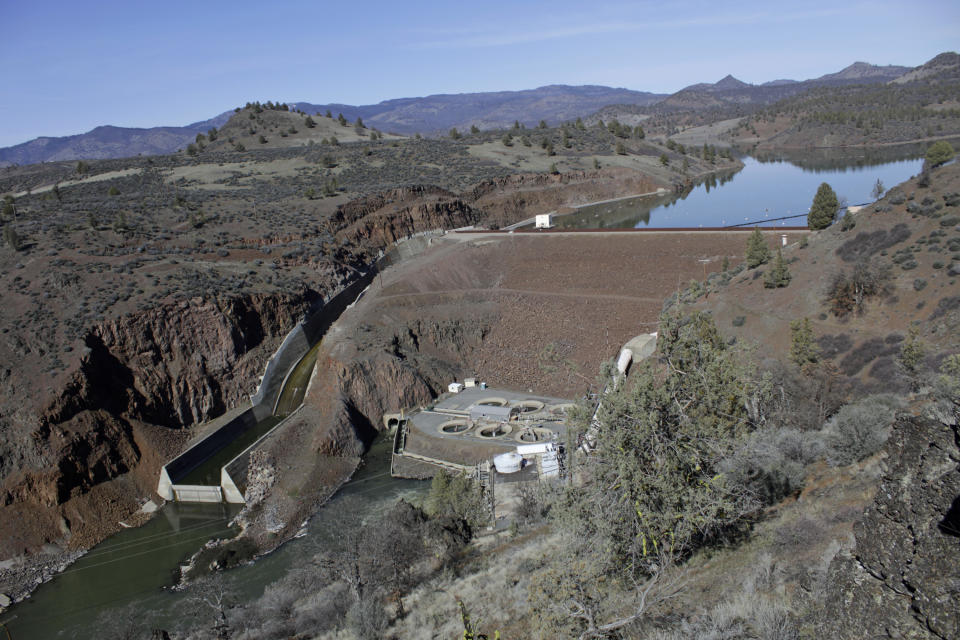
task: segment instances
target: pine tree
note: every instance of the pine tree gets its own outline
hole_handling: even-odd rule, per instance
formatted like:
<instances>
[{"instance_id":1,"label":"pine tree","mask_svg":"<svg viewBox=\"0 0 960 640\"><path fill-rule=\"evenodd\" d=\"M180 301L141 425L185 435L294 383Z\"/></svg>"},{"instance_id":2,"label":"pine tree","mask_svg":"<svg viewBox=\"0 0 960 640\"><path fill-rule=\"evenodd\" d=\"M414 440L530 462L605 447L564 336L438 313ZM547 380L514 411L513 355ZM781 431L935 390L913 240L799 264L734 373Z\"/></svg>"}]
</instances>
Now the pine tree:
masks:
<instances>
[{"instance_id":1,"label":"pine tree","mask_svg":"<svg viewBox=\"0 0 960 640\"><path fill-rule=\"evenodd\" d=\"M786 287L792 278L782 255L780 248L778 248L776 258L772 267L769 272L765 275L764 284L765 288L779 288Z\"/></svg>"},{"instance_id":2,"label":"pine tree","mask_svg":"<svg viewBox=\"0 0 960 640\"><path fill-rule=\"evenodd\" d=\"M764 237L758 226L748 238L745 259L748 268L754 268L769 261L771 253Z\"/></svg>"},{"instance_id":3,"label":"pine tree","mask_svg":"<svg viewBox=\"0 0 960 640\"><path fill-rule=\"evenodd\" d=\"M805 317L801 320L795 320L790 324L791 336L790 358L798 367L802 367L807 364L819 361L819 350L813 339L813 333L809 318Z\"/></svg>"},{"instance_id":4,"label":"pine tree","mask_svg":"<svg viewBox=\"0 0 960 640\"><path fill-rule=\"evenodd\" d=\"M832 223L836 215L839 206L839 202L836 194L829 184L823 182L818 189L808 215L808 227L814 230L824 229Z\"/></svg>"}]
</instances>

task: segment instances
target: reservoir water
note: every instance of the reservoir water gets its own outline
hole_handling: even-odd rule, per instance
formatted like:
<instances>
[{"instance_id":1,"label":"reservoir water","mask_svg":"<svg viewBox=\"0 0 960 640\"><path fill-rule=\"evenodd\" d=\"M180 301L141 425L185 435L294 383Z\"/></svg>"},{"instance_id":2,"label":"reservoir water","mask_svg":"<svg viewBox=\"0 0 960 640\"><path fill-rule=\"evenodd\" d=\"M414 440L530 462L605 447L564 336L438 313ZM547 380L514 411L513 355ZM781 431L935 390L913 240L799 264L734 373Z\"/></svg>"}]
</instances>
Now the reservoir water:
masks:
<instances>
[{"instance_id":1,"label":"reservoir water","mask_svg":"<svg viewBox=\"0 0 960 640\"><path fill-rule=\"evenodd\" d=\"M176 629L184 614L186 594L170 590L177 566L210 539L233 535L228 525L238 508L225 505L169 504L144 527L122 531L101 544L53 580L37 589L31 598L0 616L14 638L104 638L101 620L136 615L156 628ZM827 182L852 205L872 201L871 191L878 178L888 189L920 171L924 147L886 148L878 158L875 152L857 151L743 159L745 167L737 173L707 180L681 196L635 198L591 206L555 220L560 227L596 228L725 226L743 222L768 220L768 224L803 225L806 219L769 222L769 218L806 213L820 182ZM324 507L309 521L307 538L290 542L255 563L224 573L224 584L245 598L254 598L325 539L339 531L334 510ZM360 469L331 502L353 495L361 497L365 515L373 515L389 507L400 497L414 499L425 494L429 483L395 480L389 476L390 442L386 439L375 443ZM288 388L301 397L313 363L307 356L304 366L290 375ZM299 405L299 398L282 396L279 414Z\"/></svg>"},{"instance_id":2,"label":"reservoir water","mask_svg":"<svg viewBox=\"0 0 960 640\"><path fill-rule=\"evenodd\" d=\"M830 184L839 197L851 205L874 201L871 192L878 179L887 189L919 173L922 166L923 147L907 146L887 150L888 157L878 159L864 151L827 154L766 157L762 159L748 156L741 158L745 166L741 171L707 179L685 193L624 199L579 208L576 213L555 218L555 225L560 228L658 228L673 227L688 228L728 226L748 222L768 226L806 226L805 216L821 182ZM801 216L790 219L770 221L787 216Z\"/></svg>"}]
</instances>

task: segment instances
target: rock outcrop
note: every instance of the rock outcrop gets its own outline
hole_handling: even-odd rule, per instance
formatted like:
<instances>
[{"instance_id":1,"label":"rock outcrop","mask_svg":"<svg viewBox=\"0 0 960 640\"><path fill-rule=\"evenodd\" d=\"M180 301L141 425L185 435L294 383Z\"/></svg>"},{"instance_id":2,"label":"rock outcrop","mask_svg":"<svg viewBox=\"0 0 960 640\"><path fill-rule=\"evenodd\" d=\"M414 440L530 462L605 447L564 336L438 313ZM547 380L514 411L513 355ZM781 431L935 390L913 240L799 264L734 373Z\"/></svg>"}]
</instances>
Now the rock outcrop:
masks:
<instances>
[{"instance_id":1,"label":"rock outcrop","mask_svg":"<svg viewBox=\"0 0 960 640\"><path fill-rule=\"evenodd\" d=\"M95 488L135 470L124 489L116 493L110 517L120 519L138 507L137 498L150 495L165 454L175 449L185 436L177 429L210 419L241 402L252 390L268 356L305 310L315 301L319 294L305 287L300 292L212 299L195 299L107 321L89 330L79 365L55 399L40 413L32 437L38 451L37 462L5 477L0 485L0 559L31 552L46 543L87 544L109 531L88 508L89 493Z\"/></svg>"},{"instance_id":2,"label":"rock outcrop","mask_svg":"<svg viewBox=\"0 0 960 640\"><path fill-rule=\"evenodd\" d=\"M475 210L453 194L440 188L424 186L415 186L395 189L354 200L339 207L328 223L328 228L335 231L337 239L345 243L383 248L400 239L424 230L443 228L453 228L472 224L480 220L481 212Z\"/></svg>"},{"instance_id":3,"label":"rock outcrop","mask_svg":"<svg viewBox=\"0 0 960 640\"><path fill-rule=\"evenodd\" d=\"M944 640L960 637L960 504L960 437L957 426L926 418L912 418L899 421L885 448L887 466L874 502L855 527L856 545L851 554L842 554L833 560L828 575L828 586L820 625L823 638L939 638Z\"/></svg>"}]
</instances>

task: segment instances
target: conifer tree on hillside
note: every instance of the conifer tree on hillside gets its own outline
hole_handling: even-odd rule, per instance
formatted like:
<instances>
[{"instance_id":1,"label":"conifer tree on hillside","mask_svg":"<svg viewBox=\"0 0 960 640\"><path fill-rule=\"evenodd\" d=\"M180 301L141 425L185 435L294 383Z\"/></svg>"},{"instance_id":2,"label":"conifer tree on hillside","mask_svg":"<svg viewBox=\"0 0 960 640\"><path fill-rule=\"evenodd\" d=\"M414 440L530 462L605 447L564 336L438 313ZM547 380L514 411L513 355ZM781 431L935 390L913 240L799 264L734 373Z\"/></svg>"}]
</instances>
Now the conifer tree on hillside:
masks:
<instances>
[{"instance_id":1,"label":"conifer tree on hillside","mask_svg":"<svg viewBox=\"0 0 960 640\"><path fill-rule=\"evenodd\" d=\"M795 320L790 323L791 337L790 358L799 368L809 364L819 361L819 349L814 339L813 330L809 318L805 317L804 318Z\"/></svg>"},{"instance_id":2,"label":"conifer tree on hillside","mask_svg":"<svg viewBox=\"0 0 960 640\"><path fill-rule=\"evenodd\" d=\"M824 229L832 223L838 210L839 202L836 194L829 184L823 182L818 189L808 215L808 227L814 230Z\"/></svg>"},{"instance_id":3,"label":"conifer tree on hillside","mask_svg":"<svg viewBox=\"0 0 960 640\"><path fill-rule=\"evenodd\" d=\"M778 248L776 257L772 267L766 275L764 279L764 286L767 288L777 288L786 287L792 278L784 260L780 248Z\"/></svg>"},{"instance_id":4,"label":"conifer tree on hillside","mask_svg":"<svg viewBox=\"0 0 960 640\"><path fill-rule=\"evenodd\" d=\"M748 239L745 257L748 268L754 268L769 261L771 253L766 241L759 227L755 227L753 232Z\"/></svg>"}]
</instances>

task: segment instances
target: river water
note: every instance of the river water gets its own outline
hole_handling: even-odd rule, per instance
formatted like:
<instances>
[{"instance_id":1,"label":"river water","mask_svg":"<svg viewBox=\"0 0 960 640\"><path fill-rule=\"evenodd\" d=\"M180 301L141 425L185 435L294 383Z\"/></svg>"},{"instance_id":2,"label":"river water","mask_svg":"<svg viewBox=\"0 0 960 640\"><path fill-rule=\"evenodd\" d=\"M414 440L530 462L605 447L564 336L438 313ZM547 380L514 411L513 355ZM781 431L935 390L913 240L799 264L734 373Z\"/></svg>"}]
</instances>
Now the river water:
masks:
<instances>
[{"instance_id":1,"label":"river water","mask_svg":"<svg viewBox=\"0 0 960 640\"><path fill-rule=\"evenodd\" d=\"M767 226L806 226L805 218L817 189L822 182L830 184L838 196L851 205L874 201L871 192L878 179L889 189L921 171L923 149L915 146L891 148L886 158L878 159L865 151L830 154L822 152L816 155L770 156L762 159L748 156L743 158L744 168L737 172L709 178L682 195L652 196L626 199L578 208L577 213L554 219L558 228L658 228L673 227L688 228L728 226L747 222ZM792 219L772 221L770 219L800 215Z\"/></svg>"},{"instance_id":2,"label":"river water","mask_svg":"<svg viewBox=\"0 0 960 640\"><path fill-rule=\"evenodd\" d=\"M177 566L209 540L233 535L228 523L239 507L226 505L169 504L144 527L122 531L101 544L53 580L37 589L30 599L13 607L0 618L14 638L103 638L103 621L133 615L150 620L151 627L174 629L182 619L188 594L170 591ZM820 182L827 182L851 204L871 201L870 191L879 178L888 189L920 171L923 148L907 147L885 150L880 158L865 152L763 158L745 157L743 171L707 180L681 196L632 199L591 206L555 220L560 227L592 228L721 226L805 213ZM292 541L255 563L226 572L222 577L227 587L249 600L260 596L267 585L281 577L320 541L338 532L338 524L330 514L337 511L324 506L309 523L306 539ZM392 479L389 474L391 443L387 438L375 443L358 471L330 503L355 495L361 497L365 517L389 508L400 497L416 501L426 493L428 483ZM781 222L787 225L806 224L803 218Z\"/></svg>"},{"instance_id":3,"label":"river water","mask_svg":"<svg viewBox=\"0 0 960 640\"><path fill-rule=\"evenodd\" d=\"M168 589L173 583L173 570L210 539L232 535L227 522L239 511L239 506L171 503L144 527L122 531L98 546L50 582L39 587L29 599L13 607L2 617L13 639L60 638L92 640L104 637L104 629L127 617L135 616L152 628L176 629L192 606L187 601L194 596L190 591L178 592ZM361 518L373 517L389 508L401 497L416 503L427 492L429 482L392 479L389 474L392 439L384 438L375 443L354 476L308 524L306 537L292 541L254 563L225 572L222 576L225 588L244 600L260 597L266 586L284 575L306 554L312 554L320 540L336 535L339 525L330 517L337 502L354 495L363 498Z\"/></svg>"}]
</instances>

